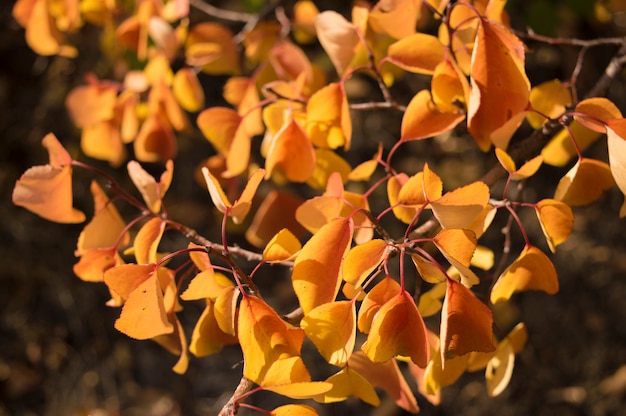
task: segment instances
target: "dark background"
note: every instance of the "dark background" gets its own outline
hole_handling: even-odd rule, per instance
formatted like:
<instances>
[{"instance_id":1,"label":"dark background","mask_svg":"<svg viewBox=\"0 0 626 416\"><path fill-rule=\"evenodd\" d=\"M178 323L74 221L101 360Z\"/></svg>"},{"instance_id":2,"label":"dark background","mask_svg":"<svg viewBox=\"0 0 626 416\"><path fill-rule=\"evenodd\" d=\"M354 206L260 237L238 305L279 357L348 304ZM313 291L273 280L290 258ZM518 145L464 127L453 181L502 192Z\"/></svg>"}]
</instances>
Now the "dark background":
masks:
<instances>
[{"instance_id":1,"label":"dark background","mask_svg":"<svg viewBox=\"0 0 626 416\"><path fill-rule=\"evenodd\" d=\"M29 166L47 163L47 154L39 144L45 133L54 132L75 157L81 158L78 137L63 107L64 97L73 86L80 84L86 71L106 71L98 67L97 30L88 26L78 41L81 57L75 60L35 56L25 44L23 31L10 16L13 2L2 2L0 9L0 164L0 415L215 415L231 394L241 374L239 349L227 348L222 354L200 359L192 358L188 373L179 376L170 370L176 359L151 341L133 341L112 328L120 310L103 306L110 297L104 285L83 283L72 274L73 252L82 226L52 224L10 203L14 183ZM503 323L526 322L529 334L528 344L518 356L511 384L498 398L487 398L482 373L465 375L455 386L444 388L441 407L433 408L420 399L424 414L457 415L625 415L626 409L626 226L617 216L624 197L614 188L592 206L575 209L576 220L574 233L552 258L560 275L561 291L553 297L540 293L522 293L496 314ZM592 2L520 2L511 2L510 10L518 29L530 24L538 33L585 38L624 35L623 12L617 11L612 22L599 24L593 17ZM212 154L209 145L197 136L183 140L174 184L168 195L174 216L211 236L217 228L207 191L188 179L198 159ZM494 160L476 152L470 138L467 145L457 144L450 148L435 140L407 145L397 163L409 170L428 161L449 186L482 174ZM576 60L576 47L551 47L529 43L528 71L532 82L568 77ZM390 143L397 135L399 114L386 112L355 114L355 145L364 158L371 156L379 139ZM615 50L607 47L591 50L580 78L580 93L592 86ZM384 415L401 414L386 402L376 410L351 400L343 404L323 406L320 415L358 414ZM529 184L529 200L550 196L564 170L545 167ZM76 205L90 214L89 176L77 171L75 186ZM626 112L624 79L620 75L607 95ZM394 93L408 103L413 86L424 81L411 79L394 87ZM182 319L190 330L201 309L201 305L188 304ZM587 154L606 161L606 142L601 139ZM257 395L252 402L270 409L279 399L271 395ZM374 89L366 79L356 84L365 99ZM533 241L542 241L534 226ZM502 237L496 233L489 238L496 242Z\"/></svg>"}]
</instances>

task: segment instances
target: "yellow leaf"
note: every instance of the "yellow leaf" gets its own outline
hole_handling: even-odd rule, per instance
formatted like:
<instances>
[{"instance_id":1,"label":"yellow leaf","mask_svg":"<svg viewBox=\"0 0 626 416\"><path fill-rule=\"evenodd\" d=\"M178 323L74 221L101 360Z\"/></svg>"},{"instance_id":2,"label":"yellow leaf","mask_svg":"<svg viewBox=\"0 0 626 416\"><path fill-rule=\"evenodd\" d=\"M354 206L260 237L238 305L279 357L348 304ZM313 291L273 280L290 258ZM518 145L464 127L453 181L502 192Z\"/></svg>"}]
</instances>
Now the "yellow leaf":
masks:
<instances>
[{"instance_id":1,"label":"yellow leaf","mask_svg":"<svg viewBox=\"0 0 626 416\"><path fill-rule=\"evenodd\" d=\"M356 286L361 286L365 280L381 263L387 254L387 245L385 241L380 239L375 239L354 247L348 253L342 264L341 273L343 280Z\"/></svg>"},{"instance_id":2,"label":"yellow leaf","mask_svg":"<svg viewBox=\"0 0 626 416\"><path fill-rule=\"evenodd\" d=\"M470 290L460 283L451 279L447 279L447 291L442 310L441 333L440 337L441 343L440 348L444 369L446 359L464 355L472 351L490 352L495 349L492 327L493 319L491 310L473 294Z\"/></svg>"},{"instance_id":3,"label":"yellow leaf","mask_svg":"<svg viewBox=\"0 0 626 416\"><path fill-rule=\"evenodd\" d=\"M443 228L451 228L462 229L466 228L481 214L488 203L489 199L489 189L485 183L477 181L444 194L441 198L431 202L433 213Z\"/></svg>"},{"instance_id":4,"label":"yellow leaf","mask_svg":"<svg viewBox=\"0 0 626 416\"><path fill-rule=\"evenodd\" d=\"M341 281L339 273L342 261L352 239L353 231L353 222L351 218L336 218L321 227L303 247L296 259L291 277L294 290L305 315L317 306L333 301L338 293Z\"/></svg>"},{"instance_id":5,"label":"yellow leaf","mask_svg":"<svg viewBox=\"0 0 626 416\"><path fill-rule=\"evenodd\" d=\"M607 125L607 138L609 157L609 162L612 174L620 190L626 195L626 119L620 119L616 120L610 120ZM626 200L620 210L619 216L622 218L626 216Z\"/></svg>"},{"instance_id":6,"label":"yellow leaf","mask_svg":"<svg viewBox=\"0 0 626 416\"><path fill-rule=\"evenodd\" d=\"M598 160L586 158L581 158L577 162L559 182L553 198L571 206L580 206L590 204L596 200L607 190L611 188L615 185L615 181L611 172L611 167L606 163Z\"/></svg>"},{"instance_id":7,"label":"yellow leaf","mask_svg":"<svg viewBox=\"0 0 626 416\"><path fill-rule=\"evenodd\" d=\"M108 287L121 296L125 301L120 317L115 321L115 328L132 338L139 339L148 339L164 334L173 332L174 328L168 319L165 308L163 294L157 273L156 264L139 265L135 264L128 264L115 267L108 270L104 276L104 280Z\"/></svg>"},{"instance_id":8,"label":"yellow leaf","mask_svg":"<svg viewBox=\"0 0 626 416\"><path fill-rule=\"evenodd\" d=\"M194 70L190 68L182 68L175 73L173 80L172 89L173 93L181 107L190 112L196 112L203 108L205 99L203 89Z\"/></svg>"},{"instance_id":9,"label":"yellow leaf","mask_svg":"<svg viewBox=\"0 0 626 416\"><path fill-rule=\"evenodd\" d=\"M607 132L606 127L606 122L613 119L618 119L622 118L622 114L615 104L606 98L602 97L594 97L580 101L576 106L575 113L581 113L580 115L576 115L575 118L580 124L590 129L599 133L603 133Z\"/></svg>"},{"instance_id":10,"label":"yellow leaf","mask_svg":"<svg viewBox=\"0 0 626 416\"><path fill-rule=\"evenodd\" d=\"M267 262L280 262L292 259L301 248L301 244L289 229L282 228L268 243L263 252L263 259Z\"/></svg>"},{"instance_id":11,"label":"yellow leaf","mask_svg":"<svg viewBox=\"0 0 626 416\"><path fill-rule=\"evenodd\" d=\"M555 248L568 238L572 231L574 223L574 217L571 208L564 203L551 199L545 199L540 201L534 206L544 235L551 251L555 253Z\"/></svg>"},{"instance_id":12,"label":"yellow leaf","mask_svg":"<svg viewBox=\"0 0 626 416\"><path fill-rule=\"evenodd\" d=\"M238 337L245 361L243 375L258 385L263 385L265 377L271 367L277 360L300 355L300 351L304 337L303 329L293 327L284 321L272 308L259 298L248 295L243 298L240 305L238 319Z\"/></svg>"},{"instance_id":13,"label":"yellow leaf","mask_svg":"<svg viewBox=\"0 0 626 416\"><path fill-rule=\"evenodd\" d=\"M493 304L507 300L516 292L530 290L540 290L550 294L556 294L560 288L556 271L552 263L546 255L536 247L527 245L518 257L500 276L493 287L491 292L490 299Z\"/></svg>"},{"instance_id":14,"label":"yellow leaf","mask_svg":"<svg viewBox=\"0 0 626 416\"><path fill-rule=\"evenodd\" d=\"M141 194L146 204L152 212L158 213L161 209L162 200L171 183L173 175L173 162L169 159L166 164L166 168L157 184L156 179L145 171L137 161L130 161L127 166L128 172L131 179Z\"/></svg>"},{"instance_id":15,"label":"yellow leaf","mask_svg":"<svg viewBox=\"0 0 626 416\"><path fill-rule=\"evenodd\" d=\"M402 39L415 33L415 29L421 16L421 3L410 0L394 0L388 1L378 2L372 9L368 16L368 23L375 32L382 34L386 34L395 39Z\"/></svg>"},{"instance_id":16,"label":"yellow leaf","mask_svg":"<svg viewBox=\"0 0 626 416\"><path fill-rule=\"evenodd\" d=\"M198 116L197 124L203 135L215 148L219 153L225 156L229 154L232 141L241 122L241 116L231 109L222 107L212 107L202 111Z\"/></svg>"},{"instance_id":17,"label":"yellow leaf","mask_svg":"<svg viewBox=\"0 0 626 416\"><path fill-rule=\"evenodd\" d=\"M387 60L407 71L417 73L430 75L434 72L436 67L444 60L445 54L445 49L437 37L423 33L414 33L396 42L389 46L388 51Z\"/></svg>"},{"instance_id":18,"label":"yellow leaf","mask_svg":"<svg viewBox=\"0 0 626 416\"><path fill-rule=\"evenodd\" d=\"M535 112L531 111L527 116L528 123L535 129L541 127L547 120L544 116L554 119L564 113L566 108L572 105L571 99L571 95L567 87L557 79L545 82L534 87L530 90L529 100L532 108Z\"/></svg>"},{"instance_id":19,"label":"yellow leaf","mask_svg":"<svg viewBox=\"0 0 626 416\"><path fill-rule=\"evenodd\" d=\"M470 91L469 84L465 76L452 59L445 59L438 63L434 71L431 86L433 101L437 108L446 113L457 113L466 112L467 103L469 99Z\"/></svg>"},{"instance_id":20,"label":"yellow leaf","mask_svg":"<svg viewBox=\"0 0 626 416\"><path fill-rule=\"evenodd\" d=\"M155 263L158 259L157 250L166 227L166 223L161 217L155 217L148 221L141 227L136 236L134 242L134 254L138 264L142 264Z\"/></svg>"},{"instance_id":21,"label":"yellow leaf","mask_svg":"<svg viewBox=\"0 0 626 416\"><path fill-rule=\"evenodd\" d=\"M376 168L378 167L379 161L381 159L383 150L382 143L379 143L379 146L377 152L372 159L367 161L363 162L355 167L348 175L348 179L352 181L368 181L374 173Z\"/></svg>"},{"instance_id":22,"label":"yellow leaf","mask_svg":"<svg viewBox=\"0 0 626 416\"><path fill-rule=\"evenodd\" d=\"M219 327L224 333L235 336L237 303L241 292L239 290L235 285L228 284L221 292L215 301L215 318Z\"/></svg>"},{"instance_id":23,"label":"yellow leaf","mask_svg":"<svg viewBox=\"0 0 626 416\"><path fill-rule=\"evenodd\" d=\"M399 204L400 191L401 191L403 187L409 180L408 176L402 172L391 177L387 182L387 193L389 204L392 208L392 211L395 217L406 224L410 223L417 212L417 208L413 207L406 207ZM405 193L413 189L410 185Z\"/></svg>"},{"instance_id":24,"label":"yellow leaf","mask_svg":"<svg viewBox=\"0 0 626 416\"><path fill-rule=\"evenodd\" d=\"M338 83L332 83L315 92L310 98L306 108L307 115L306 126L306 133L315 147L335 149L343 145L345 151L349 149L352 135L352 125L350 117L347 99L343 87Z\"/></svg>"},{"instance_id":25,"label":"yellow leaf","mask_svg":"<svg viewBox=\"0 0 626 416\"><path fill-rule=\"evenodd\" d=\"M302 384L307 383L311 381L311 377L300 356L288 356L290 357L280 358L273 362L269 368L262 382L262 386L265 389L275 391L276 388L284 388L288 386L293 386L293 383Z\"/></svg>"},{"instance_id":26,"label":"yellow leaf","mask_svg":"<svg viewBox=\"0 0 626 416\"><path fill-rule=\"evenodd\" d=\"M418 254L412 254L411 258L419 274L423 280L429 283L434 284L445 282L447 277L444 270L436 264Z\"/></svg>"},{"instance_id":27,"label":"yellow leaf","mask_svg":"<svg viewBox=\"0 0 626 416\"><path fill-rule=\"evenodd\" d=\"M332 10L328 10L320 13L315 17L315 27L319 41L322 46L328 55L338 74L342 75L349 66L354 56L355 49L359 42L359 38L356 32L354 25L346 20L342 15Z\"/></svg>"},{"instance_id":28,"label":"yellow leaf","mask_svg":"<svg viewBox=\"0 0 626 416\"><path fill-rule=\"evenodd\" d=\"M426 90L421 90L412 99L409 103L402 119L401 132L401 141L407 141L418 140L438 135L450 130L462 121L465 117L465 113L453 113L443 112L438 109L433 102L430 91Z\"/></svg>"},{"instance_id":29,"label":"yellow leaf","mask_svg":"<svg viewBox=\"0 0 626 416\"><path fill-rule=\"evenodd\" d=\"M215 308L213 300L207 299L205 308L198 320L194 328L189 348L190 352L197 357L201 357L211 355L217 353L222 350L224 346L237 343L237 338L222 331L216 321L215 316Z\"/></svg>"},{"instance_id":30,"label":"yellow leaf","mask_svg":"<svg viewBox=\"0 0 626 416\"><path fill-rule=\"evenodd\" d=\"M436 284L429 290L424 292L420 295L418 305L418 309L422 317L426 317L431 316L437 313L441 310L443 305L442 300L446 292L447 284L443 281Z\"/></svg>"},{"instance_id":31,"label":"yellow leaf","mask_svg":"<svg viewBox=\"0 0 626 416\"><path fill-rule=\"evenodd\" d=\"M72 207L72 177L71 158L55 136L51 133L44 137L42 144L48 151L51 164L32 167L25 172L16 183L12 195L12 202L16 205L21 206L47 220L62 223L77 223L85 221L85 214Z\"/></svg>"},{"instance_id":32,"label":"yellow leaf","mask_svg":"<svg viewBox=\"0 0 626 416\"><path fill-rule=\"evenodd\" d=\"M310 381L308 382L298 382L287 384L268 386L270 387L264 387L264 390L272 391L283 396L286 396L295 399L314 399L320 395L325 393L331 390L333 386L330 382ZM307 415L310 413L305 413L303 414Z\"/></svg>"},{"instance_id":33,"label":"yellow leaf","mask_svg":"<svg viewBox=\"0 0 626 416\"><path fill-rule=\"evenodd\" d=\"M299 404L288 404L276 408L270 412L270 416L318 416L317 411L313 408L307 405Z\"/></svg>"},{"instance_id":34,"label":"yellow leaf","mask_svg":"<svg viewBox=\"0 0 626 416\"><path fill-rule=\"evenodd\" d=\"M371 384L357 372L349 367L346 367L328 378L326 382L332 384L332 389L313 399L322 403L330 403L343 401L349 397L354 396L373 406L379 406L380 400Z\"/></svg>"},{"instance_id":35,"label":"yellow leaf","mask_svg":"<svg viewBox=\"0 0 626 416\"><path fill-rule=\"evenodd\" d=\"M319 14L319 10L315 5L313 1L307 0L298 0L294 6L293 13L294 13L293 20L294 30L293 34L294 38L298 43L303 44L312 43L315 39L316 32L315 29L315 17Z\"/></svg>"},{"instance_id":36,"label":"yellow leaf","mask_svg":"<svg viewBox=\"0 0 626 416\"><path fill-rule=\"evenodd\" d=\"M391 398L393 398L398 406L411 413L419 413L419 408L414 395L401 372L395 359L392 359L384 363L374 363L361 351L353 353L349 360L348 366L360 374L374 387L379 387L385 390Z\"/></svg>"},{"instance_id":37,"label":"yellow leaf","mask_svg":"<svg viewBox=\"0 0 626 416\"><path fill-rule=\"evenodd\" d=\"M577 153L573 143L574 139L579 149L582 153L594 142L602 135L581 125L580 123L574 121L568 126L570 131L563 129L553 137L553 138L543 149L541 154L546 164L561 167L566 165Z\"/></svg>"},{"instance_id":38,"label":"yellow leaf","mask_svg":"<svg viewBox=\"0 0 626 416\"><path fill-rule=\"evenodd\" d=\"M515 354L511 345L506 338L499 344L494 357L489 362L486 369L485 374L488 395L494 397L500 394L506 388L510 381L513 370L515 358Z\"/></svg>"},{"instance_id":39,"label":"yellow leaf","mask_svg":"<svg viewBox=\"0 0 626 416\"><path fill-rule=\"evenodd\" d=\"M307 313L301 321L301 326L304 330L307 336L317 348L326 361L333 365L340 366L344 366L353 352L356 336L356 312L354 302L350 301L338 301L320 305Z\"/></svg>"},{"instance_id":40,"label":"yellow leaf","mask_svg":"<svg viewBox=\"0 0 626 416\"><path fill-rule=\"evenodd\" d=\"M424 322L410 294L403 290L382 306L374 318L366 341L362 346L363 351L373 362L384 362L398 355L410 357L413 362L421 367L425 367L429 360L429 349Z\"/></svg>"},{"instance_id":41,"label":"yellow leaf","mask_svg":"<svg viewBox=\"0 0 626 416\"><path fill-rule=\"evenodd\" d=\"M429 394L434 395L444 387L454 384L466 370L470 354L445 359L445 367L443 364L442 357L440 353L434 355L426 368L423 379L424 387L425 391Z\"/></svg>"},{"instance_id":42,"label":"yellow leaf","mask_svg":"<svg viewBox=\"0 0 626 416\"><path fill-rule=\"evenodd\" d=\"M528 106L530 90L530 84L524 69L524 47L522 43L516 36L503 26L482 18L479 25L471 62L471 93L468 105L468 129L476 140L480 148L484 151L488 150L493 142L491 136L496 131L515 116L525 111ZM499 147L506 148L506 143L500 143Z\"/></svg>"},{"instance_id":43,"label":"yellow leaf","mask_svg":"<svg viewBox=\"0 0 626 416\"><path fill-rule=\"evenodd\" d=\"M275 135L270 145L266 159L266 178L269 178L275 170L279 170L289 181L296 182L303 182L310 178L315 169L316 163L316 156L311 142L300 125L292 117Z\"/></svg>"},{"instance_id":44,"label":"yellow leaf","mask_svg":"<svg viewBox=\"0 0 626 416\"><path fill-rule=\"evenodd\" d=\"M343 183L346 181L350 172L351 168L347 161L330 149L316 148L315 151L315 169L313 173L306 183L313 188L318 189L322 189L326 186L328 181L333 174L339 174Z\"/></svg>"},{"instance_id":45,"label":"yellow leaf","mask_svg":"<svg viewBox=\"0 0 626 416\"><path fill-rule=\"evenodd\" d=\"M382 306L384 304L398 294L399 294L401 289L399 284L393 279L387 276L377 284L373 289L368 292L363 301L359 310L358 319L358 327L360 331L366 334L370 332L371 325L372 321Z\"/></svg>"}]
</instances>

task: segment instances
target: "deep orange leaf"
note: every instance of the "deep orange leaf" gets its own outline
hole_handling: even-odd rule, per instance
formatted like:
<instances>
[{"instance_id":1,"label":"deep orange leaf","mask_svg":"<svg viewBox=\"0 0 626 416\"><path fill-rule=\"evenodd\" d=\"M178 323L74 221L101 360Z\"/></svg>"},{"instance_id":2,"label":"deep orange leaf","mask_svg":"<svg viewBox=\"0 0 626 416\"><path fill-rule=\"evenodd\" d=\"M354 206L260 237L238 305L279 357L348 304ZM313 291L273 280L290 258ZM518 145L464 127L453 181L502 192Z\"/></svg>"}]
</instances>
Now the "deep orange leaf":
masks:
<instances>
[{"instance_id":1,"label":"deep orange leaf","mask_svg":"<svg viewBox=\"0 0 626 416\"><path fill-rule=\"evenodd\" d=\"M523 250L518 257L499 277L492 289L490 297L492 303L496 303L508 300L515 292L530 290L540 290L552 295L558 292L559 284L557 274L553 264L545 254L536 247L527 245Z\"/></svg>"},{"instance_id":2,"label":"deep orange leaf","mask_svg":"<svg viewBox=\"0 0 626 416\"><path fill-rule=\"evenodd\" d=\"M351 218L336 218L321 227L304 246L295 260L292 276L292 283L301 307L306 315L314 308L325 303L332 302L338 293L341 281L340 272L341 263L352 239L353 231L353 222Z\"/></svg>"},{"instance_id":3,"label":"deep orange leaf","mask_svg":"<svg viewBox=\"0 0 626 416\"><path fill-rule=\"evenodd\" d=\"M303 236L306 231L296 220L296 210L304 201L300 198L284 191L272 190L263 200L256 211L251 223L247 229L245 235L247 240L253 245L260 248L265 247L272 238L282 229L288 229L298 238Z\"/></svg>"},{"instance_id":4,"label":"deep orange leaf","mask_svg":"<svg viewBox=\"0 0 626 416\"><path fill-rule=\"evenodd\" d=\"M302 128L292 117L275 135L270 145L266 159L266 178L269 178L276 169L285 175L287 179L293 182L303 182L310 178L314 171L316 158L314 150L311 142Z\"/></svg>"},{"instance_id":5,"label":"deep orange leaf","mask_svg":"<svg viewBox=\"0 0 626 416\"><path fill-rule=\"evenodd\" d=\"M401 132L401 140L406 141L417 140L435 136L450 130L462 121L465 117L465 113L449 113L440 111L433 102L430 91L426 90L420 90L409 103L402 119Z\"/></svg>"},{"instance_id":6,"label":"deep orange leaf","mask_svg":"<svg viewBox=\"0 0 626 416\"><path fill-rule=\"evenodd\" d=\"M79 128L85 128L106 120L112 120L114 117L114 110L118 91L118 87L114 84L95 80L88 85L76 87L70 91L65 100L65 104L73 123Z\"/></svg>"},{"instance_id":7,"label":"deep orange leaf","mask_svg":"<svg viewBox=\"0 0 626 416\"><path fill-rule=\"evenodd\" d=\"M363 352L374 362L385 362L396 356L407 356L420 367L425 367L429 360L429 349L424 322L410 294L403 290L384 304L377 313L373 320L368 337L362 348Z\"/></svg>"},{"instance_id":8,"label":"deep orange leaf","mask_svg":"<svg viewBox=\"0 0 626 416\"><path fill-rule=\"evenodd\" d=\"M82 280L92 282L102 282L104 278L104 273L111 268L124 263L117 251L114 247L109 247L105 248L92 248L82 252L79 262L74 265L73 268L74 273Z\"/></svg>"},{"instance_id":9,"label":"deep orange leaf","mask_svg":"<svg viewBox=\"0 0 626 416\"><path fill-rule=\"evenodd\" d=\"M440 348L444 369L446 359L464 355L472 351L489 352L495 350L494 338L492 329L493 319L491 310L468 289L459 282L448 278L447 285L447 291L442 310L441 332L440 336L441 342Z\"/></svg>"}]
</instances>

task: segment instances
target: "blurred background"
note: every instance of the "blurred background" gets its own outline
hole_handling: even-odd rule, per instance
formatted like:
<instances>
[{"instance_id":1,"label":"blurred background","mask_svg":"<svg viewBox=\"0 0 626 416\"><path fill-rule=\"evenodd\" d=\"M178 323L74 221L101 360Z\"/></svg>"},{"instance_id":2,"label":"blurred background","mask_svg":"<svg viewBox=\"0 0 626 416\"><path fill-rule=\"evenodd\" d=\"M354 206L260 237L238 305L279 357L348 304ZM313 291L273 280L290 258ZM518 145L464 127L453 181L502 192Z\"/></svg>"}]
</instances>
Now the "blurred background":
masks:
<instances>
[{"instance_id":1,"label":"blurred background","mask_svg":"<svg viewBox=\"0 0 626 416\"><path fill-rule=\"evenodd\" d=\"M47 154L39 143L45 134L53 131L73 155L79 155L79 133L73 126L64 107L65 95L91 71L103 76L111 69L98 59L98 29L89 26L75 39L81 55L76 59L36 56L25 43L23 29L11 18L12 0L0 3L0 192L0 415L216 415L237 384L241 373L239 348L231 346L218 355L200 359L192 357L188 372L179 376L170 370L177 360L153 342L132 340L112 328L120 310L104 306L110 295L104 285L84 283L72 273L73 253L82 225L70 226L50 223L10 203L14 183L29 166L47 163ZM517 358L513 378L507 390L495 399L487 396L482 373L464 375L458 383L443 390L441 406L431 406L422 398L418 399L424 415L625 415L626 403L626 223L617 216L624 197L614 188L591 206L575 209L575 231L552 257L560 276L561 290L555 297L539 293L522 293L499 315L508 320L526 322L530 340ZM620 1L514 1L507 6L516 29L530 27L539 34L586 39L626 34L626 6ZM218 229L207 191L190 179L198 162L213 152L201 136L182 139L174 182L167 196L172 216L212 237ZM407 144L397 162L400 167L422 166L425 159L449 186L479 177L495 162L493 157L478 153L470 138L464 145L444 139ZM533 84L555 78L568 79L575 64L578 49L570 46L550 46L529 42L528 72ZM355 153L363 161L374 153L377 141L393 142L398 136L400 115L384 111L355 114ZM578 79L581 97L599 77L615 50L614 46L591 49ZM351 399L345 403L320 407L320 415L400 415L394 404L384 401L380 408L372 408ZM565 170L545 167L529 182L529 199L549 197ZM78 175L74 187L76 206L90 213L89 175ZM393 86L394 95L405 104L426 80L410 77ZM626 113L626 85L622 74L611 86L608 96ZM365 101L377 91L367 78L354 81L359 100ZM181 318L189 331L203 307L190 303ZM600 140L585 154L606 161L606 140ZM256 394L251 403L268 408L280 398ZM272 296L286 296L285 277L277 278ZM211 80L217 92L223 80ZM334 2L319 2L322 11ZM540 231L534 230L534 240L540 240ZM217 3L227 9L230 1ZM94 164L108 170L107 164Z\"/></svg>"}]
</instances>

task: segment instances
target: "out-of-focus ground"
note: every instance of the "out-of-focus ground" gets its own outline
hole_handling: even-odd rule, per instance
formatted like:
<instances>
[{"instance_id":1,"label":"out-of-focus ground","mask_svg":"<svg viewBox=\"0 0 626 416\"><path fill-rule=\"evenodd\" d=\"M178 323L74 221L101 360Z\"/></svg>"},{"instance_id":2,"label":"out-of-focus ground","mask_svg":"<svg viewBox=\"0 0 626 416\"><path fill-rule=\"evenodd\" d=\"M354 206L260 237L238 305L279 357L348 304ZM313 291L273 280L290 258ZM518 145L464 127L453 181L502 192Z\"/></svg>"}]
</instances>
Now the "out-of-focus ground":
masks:
<instances>
[{"instance_id":1,"label":"out-of-focus ground","mask_svg":"<svg viewBox=\"0 0 626 416\"><path fill-rule=\"evenodd\" d=\"M239 351L234 346L215 356L191 360L189 371L181 376L170 371L176 359L151 341L133 341L112 328L120 310L103 306L110 296L103 285L83 283L72 274L74 244L82 226L55 225L11 204L10 197L14 182L27 167L46 163L47 156L39 141L51 130L78 156L78 136L63 107L64 96L94 61L36 57L25 45L22 31L10 17L11 1L0 4L0 103L0 325L0 415L215 415L237 384L241 372ZM527 347L517 356L511 385L497 398L487 397L482 373L465 375L455 386L444 388L441 407L434 408L421 399L424 415L594 415L626 415L626 223L617 216L623 197L615 188L594 205L577 209L574 235L553 254L562 287L556 296L527 292L516 297L507 310L497 311L503 326L522 320L530 332ZM427 160L442 177L451 182L477 178L494 160L476 153L469 137L467 146L459 139L408 144L397 163L414 172ZM168 192L172 210L182 222L203 230L215 230L208 194L197 184L182 181ZM378 140L393 141L400 117L392 113L355 114L355 146L362 146L363 155L372 155ZM547 47L529 59L529 74L539 78L566 77L573 65L572 50ZM366 414L381 415L401 414L386 402L375 410L352 400L342 404L323 406L320 415ZM176 174L188 179L198 158L210 155L210 147L199 139L181 147L182 156L190 161L177 163ZM550 196L562 170L542 168L539 176L528 184L529 200ZM580 81L588 88L610 58L611 48L590 56ZM77 176L75 195L78 207L90 212L89 178ZM609 96L624 110L625 82L622 76L612 86ZM187 303L182 320L189 330L202 307ZM278 397L260 394L251 402L271 409ZM602 139L589 151L592 156L606 160L606 146ZM571 35L584 37L591 28L581 25ZM280 298L286 280L278 278L275 298ZM453 157L444 158L443 149L452 150ZM541 241L536 227L531 238ZM610 29L598 35L613 35Z\"/></svg>"}]
</instances>

